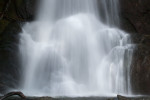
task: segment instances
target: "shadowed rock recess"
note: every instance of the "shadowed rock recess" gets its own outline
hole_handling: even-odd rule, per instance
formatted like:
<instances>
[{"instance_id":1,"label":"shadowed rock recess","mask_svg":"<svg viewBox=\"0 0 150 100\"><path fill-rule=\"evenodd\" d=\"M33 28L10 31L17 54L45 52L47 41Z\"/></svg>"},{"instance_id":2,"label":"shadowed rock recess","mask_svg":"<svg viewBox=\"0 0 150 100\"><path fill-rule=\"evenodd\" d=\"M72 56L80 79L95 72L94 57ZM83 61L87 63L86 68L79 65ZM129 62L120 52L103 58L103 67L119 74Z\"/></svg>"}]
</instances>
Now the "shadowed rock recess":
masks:
<instances>
[{"instance_id":1,"label":"shadowed rock recess","mask_svg":"<svg viewBox=\"0 0 150 100\"><path fill-rule=\"evenodd\" d=\"M36 10L36 1L38 0L0 0L0 93L5 93L7 89L14 88L16 88L19 83L19 77L22 73L18 70L20 69L18 54L18 48L19 34L18 34L21 30L21 26L25 23L23 22L31 21L35 18L34 17ZM133 55L133 59L131 67L131 81L133 93L138 94L150 94L150 41L150 0L120 0L120 8L121 28L126 31L130 33L131 33L133 41L137 45ZM43 99L38 98L41 100L47 100L47 98L41 98ZM90 98L84 98L82 99L89 100L90 100ZM29 99L34 100L34 97ZM53 100L51 97L49 100ZM95 100L99 99L95 98ZM77 97L76 100L78 100ZM61 99L56 99L59 100Z\"/></svg>"}]
</instances>

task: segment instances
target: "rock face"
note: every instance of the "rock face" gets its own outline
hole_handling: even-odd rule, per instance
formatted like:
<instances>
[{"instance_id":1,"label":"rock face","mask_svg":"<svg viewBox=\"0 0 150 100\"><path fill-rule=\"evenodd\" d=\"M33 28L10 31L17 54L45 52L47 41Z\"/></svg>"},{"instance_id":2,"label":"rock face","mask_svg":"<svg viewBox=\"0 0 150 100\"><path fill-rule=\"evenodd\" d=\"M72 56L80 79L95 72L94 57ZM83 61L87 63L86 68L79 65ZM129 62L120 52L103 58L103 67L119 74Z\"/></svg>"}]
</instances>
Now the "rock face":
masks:
<instances>
[{"instance_id":1,"label":"rock face","mask_svg":"<svg viewBox=\"0 0 150 100\"><path fill-rule=\"evenodd\" d=\"M20 69L19 58L18 48L19 38L19 34L17 33L21 32L21 26L24 22L29 21L33 19L35 14L34 10L36 2L35 1L37 0L0 0L0 94L1 94L5 93L8 88L11 89L15 88L18 86L19 82L19 77L21 73Z\"/></svg>"},{"instance_id":2,"label":"rock face","mask_svg":"<svg viewBox=\"0 0 150 100\"><path fill-rule=\"evenodd\" d=\"M117 95L117 99L120 100L150 100L150 97L148 96L141 96L131 97L127 97L119 95Z\"/></svg>"},{"instance_id":3,"label":"rock face","mask_svg":"<svg viewBox=\"0 0 150 100\"><path fill-rule=\"evenodd\" d=\"M18 67L19 67L18 58L18 53L17 55L18 48L17 43L18 45L18 33L20 30L20 28L18 24L16 23L10 23L3 32L2 34L1 32L0 38L1 36L0 45L0 90L1 88L0 92L1 91L7 90L6 89L11 87L11 88L15 87L15 85L19 82L17 82L19 74Z\"/></svg>"},{"instance_id":4,"label":"rock face","mask_svg":"<svg viewBox=\"0 0 150 100\"><path fill-rule=\"evenodd\" d=\"M120 0L121 6L120 5L121 9L121 14L120 14L123 19L125 19L128 23L129 24L131 25L135 32L146 35L150 34L150 17L149 19L150 15L150 0ZM128 25L124 25L124 27L127 29L125 30L129 30L130 29Z\"/></svg>"},{"instance_id":5,"label":"rock face","mask_svg":"<svg viewBox=\"0 0 150 100\"><path fill-rule=\"evenodd\" d=\"M126 31L130 32L131 33L133 42L136 44L136 48L133 55L133 59L131 67L131 81L133 93L138 94L150 94L150 0L120 0L121 10L120 15L122 19L122 28Z\"/></svg>"},{"instance_id":6,"label":"rock face","mask_svg":"<svg viewBox=\"0 0 150 100\"><path fill-rule=\"evenodd\" d=\"M48 97L28 97L24 99L16 97L12 97L6 100L117 100L117 98L113 97L54 97L56 98Z\"/></svg>"}]
</instances>

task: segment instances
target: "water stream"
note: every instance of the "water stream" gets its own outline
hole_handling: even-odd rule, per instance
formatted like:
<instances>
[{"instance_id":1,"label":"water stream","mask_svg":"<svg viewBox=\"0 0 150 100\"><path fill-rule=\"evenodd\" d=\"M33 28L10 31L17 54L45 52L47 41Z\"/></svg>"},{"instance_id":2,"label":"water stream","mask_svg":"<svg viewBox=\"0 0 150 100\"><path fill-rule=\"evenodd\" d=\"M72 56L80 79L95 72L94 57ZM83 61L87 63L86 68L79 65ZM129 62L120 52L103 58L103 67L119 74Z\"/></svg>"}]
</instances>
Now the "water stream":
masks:
<instances>
[{"instance_id":1,"label":"water stream","mask_svg":"<svg viewBox=\"0 0 150 100\"><path fill-rule=\"evenodd\" d=\"M22 27L23 31L20 35L20 53L23 73L21 85L20 87L23 92L28 95L49 96L110 96L118 94L127 94L131 93L130 80L130 67L133 49L131 44L130 35L126 33L118 28L119 23L119 19L118 14L119 10L118 0L52 0L40 0L39 7L37 17L34 22L27 23Z\"/></svg>"}]
</instances>

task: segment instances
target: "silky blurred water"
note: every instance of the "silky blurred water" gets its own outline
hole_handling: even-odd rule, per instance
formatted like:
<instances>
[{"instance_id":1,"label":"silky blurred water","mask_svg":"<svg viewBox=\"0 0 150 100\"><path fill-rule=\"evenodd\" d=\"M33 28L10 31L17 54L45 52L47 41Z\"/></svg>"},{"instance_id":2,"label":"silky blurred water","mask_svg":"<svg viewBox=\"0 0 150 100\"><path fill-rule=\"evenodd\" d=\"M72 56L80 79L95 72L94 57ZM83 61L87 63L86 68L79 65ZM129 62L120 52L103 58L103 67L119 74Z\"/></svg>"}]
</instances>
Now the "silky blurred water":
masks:
<instances>
[{"instance_id":1,"label":"silky blurred water","mask_svg":"<svg viewBox=\"0 0 150 100\"><path fill-rule=\"evenodd\" d=\"M130 35L121 30L117 28L119 24L119 19L118 14L119 10L119 4L117 0L54 0L41 0L39 4L39 12L35 21L34 22L26 23L22 29L24 30L20 35L20 50L22 67L23 73L22 80L20 88L26 95L51 96L112 96L118 94L131 94L130 85L130 66L132 59L133 46L130 39Z\"/></svg>"}]
</instances>

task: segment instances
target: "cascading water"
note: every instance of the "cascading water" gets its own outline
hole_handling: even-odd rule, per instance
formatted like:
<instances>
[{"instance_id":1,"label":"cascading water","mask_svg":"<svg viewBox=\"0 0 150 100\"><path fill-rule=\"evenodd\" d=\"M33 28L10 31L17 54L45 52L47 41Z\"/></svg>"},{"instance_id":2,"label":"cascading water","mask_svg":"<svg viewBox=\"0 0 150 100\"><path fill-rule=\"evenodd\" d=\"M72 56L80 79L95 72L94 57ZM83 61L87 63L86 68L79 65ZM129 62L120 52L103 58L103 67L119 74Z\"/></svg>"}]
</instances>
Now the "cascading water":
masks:
<instances>
[{"instance_id":1,"label":"cascading water","mask_svg":"<svg viewBox=\"0 0 150 100\"><path fill-rule=\"evenodd\" d=\"M130 80L129 76L131 59L132 53L132 47L129 35L117 28L112 28L116 26L114 23L119 23L118 14L118 1L116 0L51 0L40 0L40 6L36 21L30 23L26 23L21 34L20 45L21 59L22 57L23 74L21 86L22 91L28 95L55 96L91 96L110 95L122 93L126 94L130 92ZM99 2L100 7L97 6ZM102 11L102 13L98 12Z\"/></svg>"}]
</instances>

